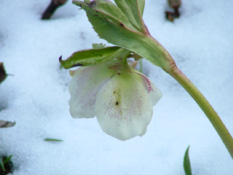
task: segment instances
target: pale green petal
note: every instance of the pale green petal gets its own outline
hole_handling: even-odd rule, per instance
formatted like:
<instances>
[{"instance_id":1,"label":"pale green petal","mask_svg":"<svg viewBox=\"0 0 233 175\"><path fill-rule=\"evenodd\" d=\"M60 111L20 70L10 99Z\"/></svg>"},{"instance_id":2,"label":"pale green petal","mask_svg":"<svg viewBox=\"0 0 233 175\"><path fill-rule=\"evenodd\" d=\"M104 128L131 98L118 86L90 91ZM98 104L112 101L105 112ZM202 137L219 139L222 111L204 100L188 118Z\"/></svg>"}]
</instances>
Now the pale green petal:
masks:
<instances>
[{"instance_id":1,"label":"pale green petal","mask_svg":"<svg viewBox=\"0 0 233 175\"><path fill-rule=\"evenodd\" d=\"M152 91L149 92L149 94L151 98L153 106L156 104L157 104L158 100L159 101L162 96L162 92L151 82L152 87Z\"/></svg>"},{"instance_id":2,"label":"pale green petal","mask_svg":"<svg viewBox=\"0 0 233 175\"><path fill-rule=\"evenodd\" d=\"M100 90L96 98L96 102L95 109L97 118L100 125L103 130L108 134L112 136L121 140L125 140L137 136L142 136L146 132L147 126L151 122L153 104L151 98L144 85L143 81L140 76L136 73L130 71L128 72L120 72L112 77Z\"/></svg>"},{"instance_id":3,"label":"pale green petal","mask_svg":"<svg viewBox=\"0 0 233 175\"><path fill-rule=\"evenodd\" d=\"M95 116L94 107L96 96L99 90L102 86L102 85L106 83L112 75L113 75L114 71L110 69L105 65L100 64L102 65L98 65L87 67L81 67L73 73L72 79L69 85L69 89L71 97L69 102L70 106L70 112L73 117L78 118L88 118L93 117Z\"/></svg>"},{"instance_id":4,"label":"pale green petal","mask_svg":"<svg viewBox=\"0 0 233 175\"><path fill-rule=\"evenodd\" d=\"M144 86L146 89L148 93L151 98L153 106L159 101L162 96L162 93L145 75L138 71L134 70L135 73L139 74L142 80L143 80Z\"/></svg>"}]
</instances>

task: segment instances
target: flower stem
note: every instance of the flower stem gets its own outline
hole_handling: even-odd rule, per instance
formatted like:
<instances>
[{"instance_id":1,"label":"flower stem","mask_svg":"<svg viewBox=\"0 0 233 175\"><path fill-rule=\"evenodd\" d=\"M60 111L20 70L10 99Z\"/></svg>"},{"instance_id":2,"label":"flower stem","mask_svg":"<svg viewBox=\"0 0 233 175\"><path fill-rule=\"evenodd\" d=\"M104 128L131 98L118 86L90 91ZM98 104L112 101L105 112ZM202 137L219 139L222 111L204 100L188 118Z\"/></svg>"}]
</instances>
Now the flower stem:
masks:
<instances>
[{"instance_id":1,"label":"flower stem","mask_svg":"<svg viewBox=\"0 0 233 175\"><path fill-rule=\"evenodd\" d=\"M140 72L143 73L143 66L142 59L139 60L140 66Z\"/></svg>"},{"instance_id":2,"label":"flower stem","mask_svg":"<svg viewBox=\"0 0 233 175\"><path fill-rule=\"evenodd\" d=\"M197 103L206 115L212 124L222 140L229 152L233 160L233 139L231 135L222 121L218 115L210 104L202 94L192 82L180 71L176 65L173 65L171 70L167 72L179 82L193 98Z\"/></svg>"}]
</instances>

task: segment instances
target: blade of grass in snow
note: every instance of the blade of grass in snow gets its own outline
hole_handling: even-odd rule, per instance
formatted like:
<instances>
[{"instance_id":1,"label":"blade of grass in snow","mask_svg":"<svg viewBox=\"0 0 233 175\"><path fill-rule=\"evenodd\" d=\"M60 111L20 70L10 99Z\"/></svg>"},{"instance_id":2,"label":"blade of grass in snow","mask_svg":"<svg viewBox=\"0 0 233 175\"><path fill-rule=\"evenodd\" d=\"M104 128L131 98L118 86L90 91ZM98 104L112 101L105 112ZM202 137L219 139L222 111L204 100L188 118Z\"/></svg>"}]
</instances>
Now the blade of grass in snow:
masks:
<instances>
[{"instance_id":1,"label":"blade of grass in snow","mask_svg":"<svg viewBox=\"0 0 233 175\"><path fill-rule=\"evenodd\" d=\"M4 165L8 163L11 159L13 156L14 155L10 155L10 156L6 158L3 162Z\"/></svg>"},{"instance_id":2,"label":"blade of grass in snow","mask_svg":"<svg viewBox=\"0 0 233 175\"><path fill-rule=\"evenodd\" d=\"M5 166L4 168L3 158L0 158L0 165L1 169L5 172Z\"/></svg>"},{"instance_id":3,"label":"blade of grass in snow","mask_svg":"<svg viewBox=\"0 0 233 175\"><path fill-rule=\"evenodd\" d=\"M45 138L44 141L55 142L62 142L64 140L50 138Z\"/></svg>"},{"instance_id":4,"label":"blade of grass in snow","mask_svg":"<svg viewBox=\"0 0 233 175\"><path fill-rule=\"evenodd\" d=\"M191 167L189 155L189 150L190 146L189 145L185 152L183 166L184 166L184 170L186 175L192 175Z\"/></svg>"}]
</instances>

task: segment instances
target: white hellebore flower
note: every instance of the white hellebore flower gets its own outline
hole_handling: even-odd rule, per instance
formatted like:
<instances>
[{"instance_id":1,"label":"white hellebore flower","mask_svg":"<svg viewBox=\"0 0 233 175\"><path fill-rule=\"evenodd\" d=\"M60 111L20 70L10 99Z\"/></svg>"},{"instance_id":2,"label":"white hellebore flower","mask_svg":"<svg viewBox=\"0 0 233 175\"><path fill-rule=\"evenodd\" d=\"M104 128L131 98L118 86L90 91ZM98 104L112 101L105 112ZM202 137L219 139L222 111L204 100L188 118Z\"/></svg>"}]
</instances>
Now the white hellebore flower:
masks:
<instances>
[{"instance_id":1,"label":"white hellebore flower","mask_svg":"<svg viewBox=\"0 0 233 175\"><path fill-rule=\"evenodd\" d=\"M74 72L69 87L71 98L69 102L71 115L75 118L90 118L96 116L99 123L104 132L120 140L126 140L136 136L142 136L146 132L147 126L151 121L153 110L153 105L155 105L162 96L161 92L151 82L147 77L131 67L126 62L125 64L118 61L109 63L99 64L93 66L81 67Z\"/></svg>"}]
</instances>

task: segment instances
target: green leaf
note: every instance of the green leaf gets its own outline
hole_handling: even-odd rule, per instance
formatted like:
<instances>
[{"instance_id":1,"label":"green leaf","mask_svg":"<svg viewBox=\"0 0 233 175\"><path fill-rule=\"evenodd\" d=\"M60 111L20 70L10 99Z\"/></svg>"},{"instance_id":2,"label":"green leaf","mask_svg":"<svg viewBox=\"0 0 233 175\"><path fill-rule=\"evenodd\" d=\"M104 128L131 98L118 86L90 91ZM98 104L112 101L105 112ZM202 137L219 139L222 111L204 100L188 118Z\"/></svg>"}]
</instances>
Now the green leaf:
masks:
<instances>
[{"instance_id":1,"label":"green leaf","mask_svg":"<svg viewBox=\"0 0 233 175\"><path fill-rule=\"evenodd\" d=\"M105 48L105 44L99 43L101 44L95 43L92 44L93 49L100 49Z\"/></svg>"},{"instance_id":2,"label":"green leaf","mask_svg":"<svg viewBox=\"0 0 233 175\"><path fill-rule=\"evenodd\" d=\"M117 5L124 13L128 18L132 25L140 31L142 31L142 32L146 30L142 18L143 13L145 4L145 0L114 0Z\"/></svg>"},{"instance_id":3,"label":"green leaf","mask_svg":"<svg viewBox=\"0 0 233 175\"><path fill-rule=\"evenodd\" d=\"M174 61L166 50L152 37L151 37L149 33L143 33L136 30L131 29L122 22L118 23L113 21L105 15L97 15L93 9L93 7L80 1L74 1L75 4L78 5L86 11L89 20L93 26L94 30L97 32L100 37L106 40L110 43L114 44L125 49L135 53L145 58L154 64L162 68L169 73L172 68L171 66L174 62ZM131 3L134 5L136 3ZM140 1L141 3L144 1ZM140 11L142 11L142 7L141 9ZM95 4L98 5L98 3Z\"/></svg>"},{"instance_id":4,"label":"green leaf","mask_svg":"<svg viewBox=\"0 0 233 175\"><path fill-rule=\"evenodd\" d=\"M183 165L184 169L186 175L192 175L191 167L189 155L189 150L190 146L189 145L185 152Z\"/></svg>"},{"instance_id":5,"label":"green leaf","mask_svg":"<svg viewBox=\"0 0 233 175\"><path fill-rule=\"evenodd\" d=\"M45 138L44 141L55 142L62 142L64 140L50 138Z\"/></svg>"},{"instance_id":6,"label":"green leaf","mask_svg":"<svg viewBox=\"0 0 233 175\"><path fill-rule=\"evenodd\" d=\"M119 47L108 47L104 48L96 49L84 50L73 53L70 57L65 60L61 60L60 58L60 62L63 67L67 69L76 66L87 66L96 64L106 62L113 60L117 58L123 54L130 54L130 52L126 50Z\"/></svg>"},{"instance_id":7,"label":"green leaf","mask_svg":"<svg viewBox=\"0 0 233 175\"><path fill-rule=\"evenodd\" d=\"M5 168L4 163L2 157L0 159L0 166L3 171L4 172L5 172Z\"/></svg>"},{"instance_id":8,"label":"green leaf","mask_svg":"<svg viewBox=\"0 0 233 175\"><path fill-rule=\"evenodd\" d=\"M4 128L13 127L16 123L17 122L13 122L0 120L0 128Z\"/></svg>"},{"instance_id":9,"label":"green leaf","mask_svg":"<svg viewBox=\"0 0 233 175\"><path fill-rule=\"evenodd\" d=\"M4 165L8 163L11 159L13 156L14 155L10 155L10 156L6 158L3 162Z\"/></svg>"},{"instance_id":10,"label":"green leaf","mask_svg":"<svg viewBox=\"0 0 233 175\"><path fill-rule=\"evenodd\" d=\"M93 26L93 27L100 37L106 40L110 43L114 44L131 51L136 53L141 56L145 58L154 64L166 70L170 69L170 61L173 61L170 56L160 44L149 35L145 35L140 33L133 32L127 29L123 26L120 27L106 21L93 15L88 13L87 15L89 19Z\"/></svg>"},{"instance_id":11,"label":"green leaf","mask_svg":"<svg viewBox=\"0 0 233 175\"><path fill-rule=\"evenodd\" d=\"M107 61L109 56L113 54L119 50L121 48L117 47L105 47L107 48L94 49L86 50L82 50L74 53L69 57L65 60L61 60L60 58L60 63L61 63L63 67L67 69L76 66L86 66L95 64Z\"/></svg>"},{"instance_id":12,"label":"green leaf","mask_svg":"<svg viewBox=\"0 0 233 175\"><path fill-rule=\"evenodd\" d=\"M133 26L128 19L126 15L122 12L120 8L118 8L115 4L110 1L104 0L94 0L96 1L87 2L77 1L73 1L73 3L79 6L87 12L99 17L100 17L112 23L114 23L118 25L123 25L128 27L129 29L134 30L139 30Z\"/></svg>"}]
</instances>

